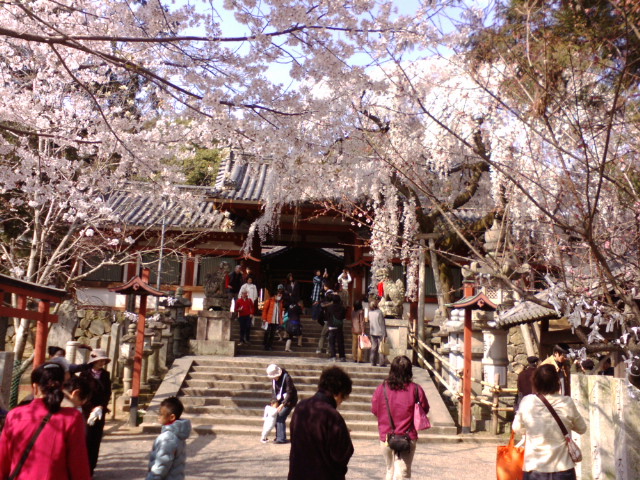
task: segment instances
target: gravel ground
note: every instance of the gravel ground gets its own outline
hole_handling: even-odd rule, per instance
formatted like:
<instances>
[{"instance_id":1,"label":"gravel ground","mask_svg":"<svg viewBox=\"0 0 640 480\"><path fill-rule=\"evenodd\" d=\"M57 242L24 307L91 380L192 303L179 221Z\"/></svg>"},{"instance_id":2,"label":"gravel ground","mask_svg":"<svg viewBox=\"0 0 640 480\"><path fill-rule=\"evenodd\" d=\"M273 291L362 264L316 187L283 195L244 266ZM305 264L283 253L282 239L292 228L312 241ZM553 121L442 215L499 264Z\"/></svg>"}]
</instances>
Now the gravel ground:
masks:
<instances>
[{"instance_id":1,"label":"gravel ground","mask_svg":"<svg viewBox=\"0 0 640 480\"><path fill-rule=\"evenodd\" d=\"M255 437L223 436L210 435L190 437L188 443L187 479L286 479L288 468L289 445L260 444L258 431ZM441 444L426 444L419 444L413 464L412 478L417 479L460 480L466 478L477 480L495 480L495 463L496 447L471 443ZM100 457L94 480L141 479L145 477L148 458L155 435L141 434L138 429L129 429L121 425L112 425L103 439ZM384 479L384 462L377 442L369 440L355 440L355 452L349 464L347 480Z\"/></svg>"}]
</instances>

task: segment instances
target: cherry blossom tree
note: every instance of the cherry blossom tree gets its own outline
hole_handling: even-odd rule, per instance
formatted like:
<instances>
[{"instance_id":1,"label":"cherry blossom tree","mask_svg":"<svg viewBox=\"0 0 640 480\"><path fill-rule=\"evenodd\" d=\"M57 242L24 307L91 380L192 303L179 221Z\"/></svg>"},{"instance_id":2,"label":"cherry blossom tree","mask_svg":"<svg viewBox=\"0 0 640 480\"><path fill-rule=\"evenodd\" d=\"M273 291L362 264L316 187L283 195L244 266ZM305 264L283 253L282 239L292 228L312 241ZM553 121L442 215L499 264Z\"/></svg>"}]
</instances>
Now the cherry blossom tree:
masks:
<instances>
[{"instance_id":1,"label":"cherry blossom tree","mask_svg":"<svg viewBox=\"0 0 640 480\"><path fill-rule=\"evenodd\" d=\"M392 25L388 19L393 3L386 1L347 1L271 0L258 4L252 0L228 0L220 4L197 2L175 6L156 1L35 0L27 2L15 0L0 4L0 160L3 172L0 178L0 205L2 270L29 281L67 287L99 265L88 265L88 257L99 252L108 263L126 260L137 237L147 233L125 227L109 202L114 193L128 188L131 194L154 198L156 203L193 201L177 187L185 178L175 159L191 157L197 149L228 145L276 161L285 149L288 158L303 158L314 146L299 132L311 126L319 112L327 112L327 102L309 94L311 86L293 89L291 82L317 83L326 78L344 78L350 58L366 45L375 50L399 41L408 19L397 17ZM274 83L266 77L267 69L276 62L288 67L287 82ZM240 33L223 34L224 9L233 13ZM229 221L216 211L211 216L211 228L223 228ZM21 322L19 338L26 338L28 323ZM15 351L21 359L24 342L19 342Z\"/></svg>"},{"instance_id":2,"label":"cherry blossom tree","mask_svg":"<svg viewBox=\"0 0 640 480\"><path fill-rule=\"evenodd\" d=\"M521 298L543 303L568 319L589 350L622 352L630 366L637 369L640 326L638 256L637 84L636 11L618 2L608 3L603 10L577 7L577 3L504 2L494 11L466 10L455 29L440 39L448 48L443 55L401 57L404 52L387 50L367 72L351 72L343 81L323 79L319 96L330 105L299 133L316 150L297 157L284 157L262 220L255 225L255 234L268 235L283 204L326 196L326 203L355 222L370 225L375 267L384 265L392 257L401 257L408 264L409 293L416 280L416 249L420 233L440 232L439 255L458 264L477 262L495 279L517 292ZM502 230L501 255L488 255L477 235L493 225ZM537 273L537 281L545 281L550 295L547 303L533 296L532 285L516 278L528 271ZM409 39L416 47L425 52L436 42L435 35ZM622 333L613 343L602 336L602 329ZM464 244L464 253L454 245Z\"/></svg>"}]
</instances>

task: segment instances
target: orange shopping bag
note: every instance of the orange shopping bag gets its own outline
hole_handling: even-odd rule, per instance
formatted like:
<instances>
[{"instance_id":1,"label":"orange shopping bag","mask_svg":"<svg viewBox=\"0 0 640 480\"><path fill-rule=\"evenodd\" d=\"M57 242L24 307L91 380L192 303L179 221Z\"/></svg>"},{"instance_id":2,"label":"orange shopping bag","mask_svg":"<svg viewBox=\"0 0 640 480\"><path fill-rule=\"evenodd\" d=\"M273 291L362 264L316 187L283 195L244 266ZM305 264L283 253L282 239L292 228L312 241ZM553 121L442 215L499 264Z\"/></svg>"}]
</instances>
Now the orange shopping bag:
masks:
<instances>
[{"instance_id":1,"label":"orange shopping bag","mask_svg":"<svg viewBox=\"0 0 640 480\"><path fill-rule=\"evenodd\" d=\"M524 447L516 447L514 444L514 440L515 432L512 431L511 434L509 444L505 446L497 446L497 459L496 466L497 480L523 480L524 451Z\"/></svg>"}]
</instances>

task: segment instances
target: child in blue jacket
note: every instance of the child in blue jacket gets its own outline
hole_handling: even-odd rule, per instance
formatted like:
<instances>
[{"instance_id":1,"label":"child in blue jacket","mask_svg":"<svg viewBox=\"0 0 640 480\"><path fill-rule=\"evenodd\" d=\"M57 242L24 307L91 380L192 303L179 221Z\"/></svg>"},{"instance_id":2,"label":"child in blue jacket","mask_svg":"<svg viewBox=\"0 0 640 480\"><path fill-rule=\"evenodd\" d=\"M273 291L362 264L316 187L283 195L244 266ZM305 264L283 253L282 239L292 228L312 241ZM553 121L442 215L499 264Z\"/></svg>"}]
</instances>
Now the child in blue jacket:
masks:
<instances>
[{"instance_id":1,"label":"child in blue jacket","mask_svg":"<svg viewBox=\"0 0 640 480\"><path fill-rule=\"evenodd\" d=\"M160 434L156 439L150 456L147 480L183 480L185 476L186 456L186 440L191 432L191 422L187 419L180 419L184 409L183 405L177 397L169 397L161 402L159 420L163 426Z\"/></svg>"}]
</instances>

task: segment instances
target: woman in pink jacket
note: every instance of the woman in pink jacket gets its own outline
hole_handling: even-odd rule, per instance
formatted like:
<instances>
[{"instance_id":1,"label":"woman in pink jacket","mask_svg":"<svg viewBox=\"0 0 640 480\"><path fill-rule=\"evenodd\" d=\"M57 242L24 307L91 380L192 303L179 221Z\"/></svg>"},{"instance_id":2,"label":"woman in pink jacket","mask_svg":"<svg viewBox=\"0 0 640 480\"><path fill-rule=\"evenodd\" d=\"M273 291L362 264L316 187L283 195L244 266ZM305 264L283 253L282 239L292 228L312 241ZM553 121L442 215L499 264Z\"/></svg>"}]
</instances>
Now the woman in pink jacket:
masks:
<instances>
[{"instance_id":1,"label":"woman in pink jacket","mask_svg":"<svg viewBox=\"0 0 640 480\"><path fill-rule=\"evenodd\" d=\"M416 447L418 436L414 423L414 406L417 398L426 414L429 410L429 405L423 389L418 385L412 382L412 364L407 356L397 356L391 363L389 375L385 381L376 389L372 399L372 413L377 417L381 449L385 460L386 468L386 480L394 480L411 478L411 467ZM410 438L410 449L402 452L394 452L387 443L387 436L392 433L407 434ZM395 432L393 431L389 417L390 411L395 427ZM389 412L385 399L385 391L389 405Z\"/></svg>"},{"instance_id":2,"label":"woman in pink jacket","mask_svg":"<svg viewBox=\"0 0 640 480\"><path fill-rule=\"evenodd\" d=\"M35 399L27 405L15 408L7 414L5 426L0 437L0 480L5 480L15 473L28 446L46 417L51 414L49 420L44 425L16 477L20 480L91 480L86 446L84 421L81 413L73 408L61 408L60 404L64 398L62 387L64 380L64 370L60 365L51 363L42 365L32 372L31 380Z\"/></svg>"}]
</instances>

